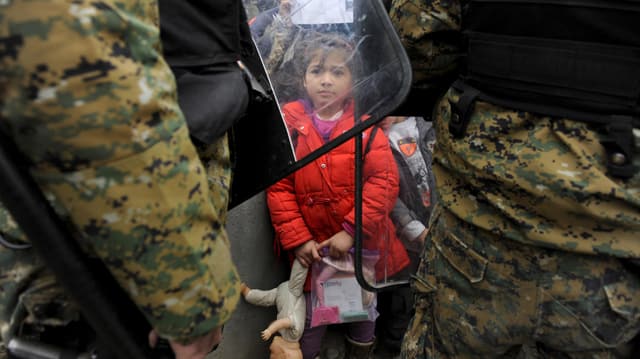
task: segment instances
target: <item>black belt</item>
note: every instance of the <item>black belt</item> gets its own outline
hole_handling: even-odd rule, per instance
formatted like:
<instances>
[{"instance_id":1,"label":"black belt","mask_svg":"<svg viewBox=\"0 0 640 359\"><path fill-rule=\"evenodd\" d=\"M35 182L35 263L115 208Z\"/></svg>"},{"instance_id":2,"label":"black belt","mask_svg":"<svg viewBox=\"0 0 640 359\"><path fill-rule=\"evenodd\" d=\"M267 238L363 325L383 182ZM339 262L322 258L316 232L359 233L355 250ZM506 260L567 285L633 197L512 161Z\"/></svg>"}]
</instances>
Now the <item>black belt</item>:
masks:
<instances>
[{"instance_id":1,"label":"black belt","mask_svg":"<svg viewBox=\"0 0 640 359\"><path fill-rule=\"evenodd\" d=\"M468 50L464 80L471 85L498 96L557 107L576 109L586 113L594 112L608 114L640 115L640 48L554 39L548 39L467 32Z\"/></svg>"}]
</instances>

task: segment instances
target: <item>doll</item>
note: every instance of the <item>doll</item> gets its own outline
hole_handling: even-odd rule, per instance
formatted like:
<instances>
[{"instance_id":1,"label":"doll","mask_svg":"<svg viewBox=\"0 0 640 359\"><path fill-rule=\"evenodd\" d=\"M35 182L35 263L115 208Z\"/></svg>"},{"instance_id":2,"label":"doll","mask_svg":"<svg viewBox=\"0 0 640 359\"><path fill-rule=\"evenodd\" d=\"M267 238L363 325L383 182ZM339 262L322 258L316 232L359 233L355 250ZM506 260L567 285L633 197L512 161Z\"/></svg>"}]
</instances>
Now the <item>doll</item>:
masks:
<instances>
[{"instance_id":1,"label":"doll","mask_svg":"<svg viewBox=\"0 0 640 359\"><path fill-rule=\"evenodd\" d=\"M298 342L304 330L306 310L306 303L303 289L308 270L298 260L294 260L289 280L282 283L275 288L268 290L251 289L246 284L242 283L242 294L246 301L252 304L262 306L277 306L277 319L261 332L261 338L266 341L277 331L283 338L275 337L271 347L271 358L285 358L290 359L303 357Z\"/></svg>"}]
</instances>

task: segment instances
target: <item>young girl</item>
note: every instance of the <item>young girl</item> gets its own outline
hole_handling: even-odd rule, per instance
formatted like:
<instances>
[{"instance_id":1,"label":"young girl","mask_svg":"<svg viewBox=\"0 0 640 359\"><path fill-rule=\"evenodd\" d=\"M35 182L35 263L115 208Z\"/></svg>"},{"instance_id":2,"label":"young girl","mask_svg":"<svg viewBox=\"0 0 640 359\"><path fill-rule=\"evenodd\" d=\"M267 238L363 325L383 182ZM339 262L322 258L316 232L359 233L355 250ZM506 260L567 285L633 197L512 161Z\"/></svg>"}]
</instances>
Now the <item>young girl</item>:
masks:
<instances>
[{"instance_id":1,"label":"young girl","mask_svg":"<svg viewBox=\"0 0 640 359\"><path fill-rule=\"evenodd\" d=\"M282 247L306 267L319 260L321 248L327 248L330 256L335 258L344 257L354 244L355 203L354 140L351 139L267 189L267 200L277 239ZM312 44L303 51L302 64L303 71L302 82L306 98L283 105L283 111L285 120L294 139L297 158L302 158L354 126L354 104L351 96L353 48L349 42L337 35L322 34L311 40ZM406 252L397 237L389 216L398 195L398 173L386 136L380 132L374 137L366 154L363 170L363 236L365 248L379 250L380 258L376 265L377 280L395 274L409 264ZM348 358L369 358L373 344L375 325L373 320L344 324L347 328ZM327 326L310 327L311 305L309 298L310 278L308 274L305 286L307 309L305 329L300 343L304 359L317 358ZM363 144L367 143L371 132L370 128L363 133Z\"/></svg>"}]
</instances>

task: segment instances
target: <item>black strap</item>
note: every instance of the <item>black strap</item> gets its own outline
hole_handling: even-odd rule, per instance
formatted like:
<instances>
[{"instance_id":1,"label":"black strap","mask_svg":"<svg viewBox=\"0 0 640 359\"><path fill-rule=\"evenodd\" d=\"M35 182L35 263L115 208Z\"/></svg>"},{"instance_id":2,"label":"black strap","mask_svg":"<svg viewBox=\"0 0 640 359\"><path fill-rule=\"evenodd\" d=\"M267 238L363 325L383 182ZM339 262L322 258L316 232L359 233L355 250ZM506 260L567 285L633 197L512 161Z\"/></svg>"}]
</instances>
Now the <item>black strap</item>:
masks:
<instances>
[{"instance_id":1,"label":"black strap","mask_svg":"<svg viewBox=\"0 0 640 359\"><path fill-rule=\"evenodd\" d=\"M451 109L452 110L451 119L449 125L449 129L451 133L455 138L459 138L463 137L470 119L470 116L473 111L475 101L480 94L480 91L467 85L461 95L457 103L450 101Z\"/></svg>"},{"instance_id":2,"label":"black strap","mask_svg":"<svg viewBox=\"0 0 640 359\"><path fill-rule=\"evenodd\" d=\"M621 116L611 116L612 122L605 126L601 131L602 135L601 142L607 153L607 167L610 174L615 177L622 178L632 178L638 169L633 166L632 160L634 155L635 139L633 133L633 122L628 118Z\"/></svg>"}]
</instances>

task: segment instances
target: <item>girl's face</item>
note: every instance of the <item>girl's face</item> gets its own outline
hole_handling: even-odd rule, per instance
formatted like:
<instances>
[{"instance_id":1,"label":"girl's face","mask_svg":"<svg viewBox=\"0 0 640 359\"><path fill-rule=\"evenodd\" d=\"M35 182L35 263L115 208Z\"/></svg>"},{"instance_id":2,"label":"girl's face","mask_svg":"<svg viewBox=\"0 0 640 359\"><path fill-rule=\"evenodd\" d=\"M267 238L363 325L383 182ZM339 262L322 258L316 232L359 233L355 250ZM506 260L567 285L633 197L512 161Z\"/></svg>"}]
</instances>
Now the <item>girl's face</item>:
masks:
<instances>
[{"instance_id":1,"label":"girl's face","mask_svg":"<svg viewBox=\"0 0 640 359\"><path fill-rule=\"evenodd\" d=\"M306 70L303 83L307 93L317 113L322 116L332 116L343 108L345 97L349 95L352 87L352 74L346 62L346 56L345 51L335 49L331 51L325 56L319 53L313 57Z\"/></svg>"}]
</instances>

